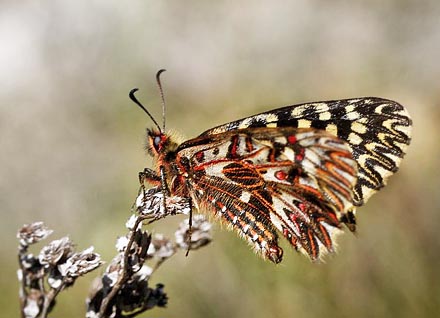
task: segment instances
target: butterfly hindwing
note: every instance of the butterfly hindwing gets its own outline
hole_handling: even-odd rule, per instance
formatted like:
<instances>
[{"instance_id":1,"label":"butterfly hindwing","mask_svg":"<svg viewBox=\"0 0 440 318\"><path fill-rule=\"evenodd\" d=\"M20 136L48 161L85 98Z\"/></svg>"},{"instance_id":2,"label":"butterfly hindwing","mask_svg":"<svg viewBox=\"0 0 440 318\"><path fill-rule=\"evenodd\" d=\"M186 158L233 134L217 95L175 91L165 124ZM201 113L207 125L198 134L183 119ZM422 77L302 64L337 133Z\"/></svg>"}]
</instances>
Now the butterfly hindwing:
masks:
<instances>
[{"instance_id":1,"label":"butterfly hindwing","mask_svg":"<svg viewBox=\"0 0 440 318\"><path fill-rule=\"evenodd\" d=\"M215 135L223 132L260 127L287 127L312 128L324 130L348 142L354 159L356 159L358 166L358 177L355 187L354 204L359 206L365 203L371 195L386 184L386 180L397 170L409 144L411 135L411 120L405 108L394 101L374 97L329 101L309 103L283 107L212 128L205 132L201 136Z\"/></svg>"},{"instance_id":2,"label":"butterfly hindwing","mask_svg":"<svg viewBox=\"0 0 440 318\"><path fill-rule=\"evenodd\" d=\"M344 214L353 209L353 188L356 182L357 166L347 143L323 130L286 127L273 128L261 127L262 128L241 129L215 134L207 134L186 142L179 146L176 152L176 163L185 179L186 189L196 206L213 211L240 233L265 257L275 262L281 261L283 250L279 247L276 229L280 231L296 249L304 252L316 260L324 251L333 251L333 235L337 232Z\"/></svg>"}]
</instances>

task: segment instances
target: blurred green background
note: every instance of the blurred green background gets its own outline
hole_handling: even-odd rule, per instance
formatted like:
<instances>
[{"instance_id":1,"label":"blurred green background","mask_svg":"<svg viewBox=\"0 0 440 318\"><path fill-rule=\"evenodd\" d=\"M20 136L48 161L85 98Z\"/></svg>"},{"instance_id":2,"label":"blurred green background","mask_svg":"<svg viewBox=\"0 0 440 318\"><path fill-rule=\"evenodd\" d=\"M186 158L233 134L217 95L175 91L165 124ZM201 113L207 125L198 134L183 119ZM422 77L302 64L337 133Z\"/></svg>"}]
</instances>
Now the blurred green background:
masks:
<instances>
[{"instance_id":1,"label":"blurred green background","mask_svg":"<svg viewBox=\"0 0 440 318\"><path fill-rule=\"evenodd\" d=\"M162 67L168 70L162 77L168 106L167 125L190 138L215 125L281 106L303 102L373 95L394 99L407 107L414 120L413 141L399 173L358 212L358 235L343 235L339 241L339 252L320 264L313 264L284 244L286 258L279 267L261 260L234 234L216 225L213 244L186 257L177 254L153 276L152 283L164 282L170 298L168 308L149 311L144 316L185 317L438 317L440 310L440 240L438 230L440 223L440 144L440 4L437 0L351 1L126 1L8 1L0 3L0 149L1 251L0 306L3 317L18 316L15 231L24 223L41 220L54 229L53 239L69 234L81 250L92 244L107 262L113 257L115 237L126 234L124 224L138 189L137 173L151 164L144 151L145 128L153 124L126 96L131 88L140 87L139 97L160 121L160 99L154 80L155 72ZM95 272L82 279L70 290L62 294L53 317L80 317L84 315L84 299ZM154 230L172 234L179 221L177 217L157 225Z\"/></svg>"}]
</instances>

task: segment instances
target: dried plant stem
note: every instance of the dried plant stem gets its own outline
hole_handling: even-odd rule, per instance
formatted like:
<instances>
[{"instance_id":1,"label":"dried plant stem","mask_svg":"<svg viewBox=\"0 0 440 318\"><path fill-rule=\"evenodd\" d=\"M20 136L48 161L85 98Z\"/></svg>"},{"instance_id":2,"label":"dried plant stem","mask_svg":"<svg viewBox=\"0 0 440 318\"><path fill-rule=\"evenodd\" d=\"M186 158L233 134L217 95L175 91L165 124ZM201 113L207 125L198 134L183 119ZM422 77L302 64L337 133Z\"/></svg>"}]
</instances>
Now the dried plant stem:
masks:
<instances>
[{"instance_id":1,"label":"dried plant stem","mask_svg":"<svg viewBox=\"0 0 440 318\"><path fill-rule=\"evenodd\" d=\"M49 311L49 309L52 303L56 297L63 289L65 285L65 284L64 280L63 282L59 287L55 289L51 289L47 294L45 294L43 307L42 310L42 311L39 317L42 318L46 318Z\"/></svg>"},{"instance_id":2,"label":"dried plant stem","mask_svg":"<svg viewBox=\"0 0 440 318\"><path fill-rule=\"evenodd\" d=\"M128 265L128 261L130 253L131 247L135 239L135 234L140 224L144 221L145 217L139 216L136 221L133 227L130 231L130 236L129 241L124 252L123 261L122 275L118 279L111 291L103 300L100 308L99 317L105 317L105 313L107 310L109 304L114 297L129 277L128 272L129 267Z\"/></svg>"},{"instance_id":3,"label":"dried plant stem","mask_svg":"<svg viewBox=\"0 0 440 318\"><path fill-rule=\"evenodd\" d=\"M27 297L28 296L26 288L26 284L25 271L23 267L22 258L25 254L27 249L20 247L19 250L18 258L19 266L21 273L21 280L19 290L19 300L20 308L21 318L25 318L24 310Z\"/></svg>"},{"instance_id":4,"label":"dried plant stem","mask_svg":"<svg viewBox=\"0 0 440 318\"><path fill-rule=\"evenodd\" d=\"M174 197L166 207L162 207L163 196L160 188L152 188L136 201L138 214L133 214L126 223L128 234L118 239L116 246L118 252L92 291L87 301L87 317L107 318L111 316L117 318L132 318L155 307L165 307L168 301L163 284L156 284L155 288L149 287L148 282L152 274L168 259L180 249L186 250L190 244L195 249L205 245L211 241L210 224L195 217L198 241L186 243L189 231L187 219L181 223L175 234L175 242L160 234L153 236L142 229L142 224L149 224L168 215L183 214L190 208L187 199ZM67 237L52 241L40 250L38 257L28 253L28 246L41 241L54 232L45 226L43 222L34 222L19 229L17 236L21 241L18 249L19 273L18 277L20 281L19 294L21 317L47 318L54 307L58 294L74 284L77 278L99 267L102 263L100 255L93 252L93 246L76 253L73 242ZM152 267L147 265L146 261L151 262ZM163 212L161 208L168 208Z\"/></svg>"},{"instance_id":5,"label":"dried plant stem","mask_svg":"<svg viewBox=\"0 0 440 318\"><path fill-rule=\"evenodd\" d=\"M167 258L163 258L157 261L157 262L152 269L151 274L155 272L160 266L161 265L170 257L176 253L175 251L174 253Z\"/></svg>"}]
</instances>

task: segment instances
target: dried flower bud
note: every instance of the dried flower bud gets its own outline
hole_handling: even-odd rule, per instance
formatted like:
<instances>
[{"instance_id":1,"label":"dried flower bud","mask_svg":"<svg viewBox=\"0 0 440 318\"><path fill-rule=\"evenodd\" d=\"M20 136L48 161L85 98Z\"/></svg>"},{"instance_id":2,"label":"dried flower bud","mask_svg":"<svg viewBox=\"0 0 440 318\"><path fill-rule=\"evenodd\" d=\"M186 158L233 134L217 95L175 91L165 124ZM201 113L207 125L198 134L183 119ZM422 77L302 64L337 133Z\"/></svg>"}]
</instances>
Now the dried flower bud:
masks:
<instances>
[{"instance_id":1,"label":"dried flower bud","mask_svg":"<svg viewBox=\"0 0 440 318\"><path fill-rule=\"evenodd\" d=\"M190 201L186 198L181 197L177 196L170 196L172 197L167 197L166 200L167 213L172 215L179 214L184 214L186 215L190 213L191 208L189 202Z\"/></svg>"},{"instance_id":2,"label":"dried flower bud","mask_svg":"<svg viewBox=\"0 0 440 318\"><path fill-rule=\"evenodd\" d=\"M20 261L22 265L23 268L27 270L25 271L34 271L31 269L36 268L38 268L38 271L41 267L41 266L38 259L34 255L30 253L31 254L22 255L24 256L20 257Z\"/></svg>"},{"instance_id":3,"label":"dried flower bud","mask_svg":"<svg viewBox=\"0 0 440 318\"><path fill-rule=\"evenodd\" d=\"M124 254L122 253L118 253L112 260L109 264L106 269L106 273L117 272L118 272L121 270Z\"/></svg>"},{"instance_id":4,"label":"dried flower bud","mask_svg":"<svg viewBox=\"0 0 440 318\"><path fill-rule=\"evenodd\" d=\"M129 240L127 236L122 236L117 239L115 246L118 252L124 252L128 244Z\"/></svg>"},{"instance_id":5,"label":"dried flower bud","mask_svg":"<svg viewBox=\"0 0 440 318\"><path fill-rule=\"evenodd\" d=\"M120 276L120 273L117 271L112 271L114 272L110 272L106 274L105 275L105 280L109 287L113 287L116 283L118 280Z\"/></svg>"},{"instance_id":6,"label":"dried flower bud","mask_svg":"<svg viewBox=\"0 0 440 318\"><path fill-rule=\"evenodd\" d=\"M25 305L23 309L23 312L26 318L34 318L38 316L42 307L42 306L44 299L43 295L40 290L32 289L29 293L26 298Z\"/></svg>"},{"instance_id":7,"label":"dried flower bud","mask_svg":"<svg viewBox=\"0 0 440 318\"><path fill-rule=\"evenodd\" d=\"M160 210L160 206L162 201L163 195L162 195L160 187L154 187L146 190L142 187L140 191L135 203L137 210L140 214L148 215L152 214L153 215L158 214Z\"/></svg>"},{"instance_id":8,"label":"dried flower bud","mask_svg":"<svg viewBox=\"0 0 440 318\"><path fill-rule=\"evenodd\" d=\"M176 248L172 242L161 234L155 234L154 238L153 238L149 248L148 251L148 255L149 257L153 257L159 259L165 259L171 257L176 252Z\"/></svg>"},{"instance_id":9,"label":"dried flower bud","mask_svg":"<svg viewBox=\"0 0 440 318\"><path fill-rule=\"evenodd\" d=\"M60 238L62 239L52 241L46 246L41 249L39 256L39 260L42 265L47 268L48 267L57 265L59 263L63 263L73 252L74 245L72 241L67 237Z\"/></svg>"},{"instance_id":10,"label":"dried flower bud","mask_svg":"<svg viewBox=\"0 0 440 318\"><path fill-rule=\"evenodd\" d=\"M107 267L103 276L102 280L105 286L108 287L113 287L122 273L123 265L122 267L123 257L124 257L123 253L118 253L112 260Z\"/></svg>"},{"instance_id":11,"label":"dried flower bud","mask_svg":"<svg viewBox=\"0 0 440 318\"><path fill-rule=\"evenodd\" d=\"M155 306L161 307L165 307L168 301L168 297L167 296L165 292L164 294L164 285L162 284L156 284L156 288L153 290L151 290L151 294L149 296L146 306L147 309L151 309Z\"/></svg>"},{"instance_id":12,"label":"dried flower bud","mask_svg":"<svg viewBox=\"0 0 440 318\"><path fill-rule=\"evenodd\" d=\"M148 287L148 283L149 282L145 281L134 280L127 283L116 298L116 307L120 310L124 312L142 312L151 309L156 306L161 307L166 306L168 299L166 293L163 292L164 286L161 284L157 284L155 289Z\"/></svg>"},{"instance_id":13,"label":"dried flower bud","mask_svg":"<svg viewBox=\"0 0 440 318\"><path fill-rule=\"evenodd\" d=\"M178 196L166 197L165 204L163 203L164 195L159 187L155 187L148 190L140 191L140 193L136 200L135 206L140 214L157 218L161 218L165 217L169 215L184 214L188 214L190 211L190 205L188 199Z\"/></svg>"},{"instance_id":14,"label":"dried flower bud","mask_svg":"<svg viewBox=\"0 0 440 318\"><path fill-rule=\"evenodd\" d=\"M63 277L59 272L58 270L52 270L47 280L50 287L54 289L58 289L63 283Z\"/></svg>"},{"instance_id":15,"label":"dried flower bud","mask_svg":"<svg viewBox=\"0 0 440 318\"><path fill-rule=\"evenodd\" d=\"M24 280L24 284L29 287L33 287L38 285L38 281L44 277L44 272L43 268L38 259L38 258L31 254L20 255L20 260L21 266L23 270L22 275L22 279Z\"/></svg>"},{"instance_id":16,"label":"dried flower bud","mask_svg":"<svg viewBox=\"0 0 440 318\"><path fill-rule=\"evenodd\" d=\"M79 276L83 275L91 271L100 266L102 262L99 254L93 252L93 246L81 252L74 253L71 257L67 259L66 263L58 265L58 269L62 276L66 278L75 278Z\"/></svg>"},{"instance_id":17,"label":"dried flower bud","mask_svg":"<svg viewBox=\"0 0 440 318\"><path fill-rule=\"evenodd\" d=\"M26 224L21 228L17 234L17 238L19 238L20 245L24 247L38 242L44 239L51 234L53 230L48 229L43 222L35 222L31 224Z\"/></svg>"},{"instance_id":18,"label":"dried flower bud","mask_svg":"<svg viewBox=\"0 0 440 318\"><path fill-rule=\"evenodd\" d=\"M144 231L138 230L134 233L134 238L133 243L130 251L128 264L131 266L132 271L136 272L140 270L144 262L147 257L147 252L149 248L151 241L151 235Z\"/></svg>"},{"instance_id":19,"label":"dried flower bud","mask_svg":"<svg viewBox=\"0 0 440 318\"><path fill-rule=\"evenodd\" d=\"M34 299L28 298L26 302L26 304L23 310L23 314L24 313L26 318L33 318L37 317L40 311L40 307L38 304L38 300Z\"/></svg>"},{"instance_id":20,"label":"dried flower bud","mask_svg":"<svg viewBox=\"0 0 440 318\"><path fill-rule=\"evenodd\" d=\"M125 224L128 229L130 230L134 230L134 227L137 220L137 217L134 213L133 216L132 214L128 220L127 220L126 224Z\"/></svg>"},{"instance_id":21,"label":"dried flower bud","mask_svg":"<svg viewBox=\"0 0 440 318\"><path fill-rule=\"evenodd\" d=\"M17 278L19 282L22 282L24 277L23 276L23 270L19 269L17 271Z\"/></svg>"},{"instance_id":22,"label":"dried flower bud","mask_svg":"<svg viewBox=\"0 0 440 318\"><path fill-rule=\"evenodd\" d=\"M189 218L180 223L179 229L175 232L175 238L177 246L184 250L188 250L188 242L190 238L191 240L189 249L194 250L206 245L211 242L212 238L211 229L212 225L206 219L203 215L199 214L193 216L192 220L191 235L189 229Z\"/></svg>"},{"instance_id":23,"label":"dried flower bud","mask_svg":"<svg viewBox=\"0 0 440 318\"><path fill-rule=\"evenodd\" d=\"M144 264L140 270L135 274L136 279L140 281L147 280L148 280L151 275L153 271L154 270L150 267Z\"/></svg>"},{"instance_id":24,"label":"dried flower bud","mask_svg":"<svg viewBox=\"0 0 440 318\"><path fill-rule=\"evenodd\" d=\"M94 305L93 300L95 299L88 299L87 302L88 312L87 310L85 318L101 318L101 316L99 313L99 308L92 308L95 307L91 305Z\"/></svg>"},{"instance_id":25,"label":"dried flower bud","mask_svg":"<svg viewBox=\"0 0 440 318\"><path fill-rule=\"evenodd\" d=\"M148 248L151 242L151 235L145 231L137 230L134 235L134 239L132 249L135 249L136 254L138 254L140 258L145 258L147 251L146 251Z\"/></svg>"}]
</instances>

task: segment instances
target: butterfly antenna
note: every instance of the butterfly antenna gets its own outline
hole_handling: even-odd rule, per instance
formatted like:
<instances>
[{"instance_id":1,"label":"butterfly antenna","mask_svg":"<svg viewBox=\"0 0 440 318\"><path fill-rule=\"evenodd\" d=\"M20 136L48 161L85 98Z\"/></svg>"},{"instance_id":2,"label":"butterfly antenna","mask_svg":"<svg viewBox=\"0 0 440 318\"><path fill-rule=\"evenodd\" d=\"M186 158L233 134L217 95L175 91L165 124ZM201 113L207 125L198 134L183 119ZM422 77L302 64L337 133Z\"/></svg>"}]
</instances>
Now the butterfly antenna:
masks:
<instances>
[{"instance_id":1,"label":"butterfly antenna","mask_svg":"<svg viewBox=\"0 0 440 318\"><path fill-rule=\"evenodd\" d=\"M151 119L158 129L160 133L164 133L163 132L158 124L154 118L150 113L138 100L135 96L136 91L138 91L138 88L135 88L131 90L129 94L130 99L142 109Z\"/></svg>"},{"instance_id":2,"label":"butterfly antenna","mask_svg":"<svg viewBox=\"0 0 440 318\"><path fill-rule=\"evenodd\" d=\"M165 101L164 94L161 82L160 77L161 74L166 71L165 69L160 69L157 73L156 75L156 79L162 101L163 125L163 130L165 133L165 115L166 105Z\"/></svg>"}]
</instances>

